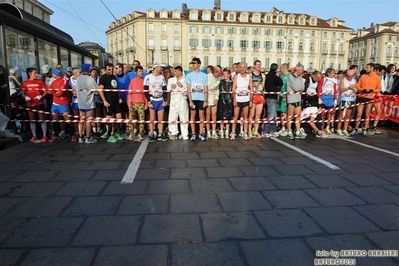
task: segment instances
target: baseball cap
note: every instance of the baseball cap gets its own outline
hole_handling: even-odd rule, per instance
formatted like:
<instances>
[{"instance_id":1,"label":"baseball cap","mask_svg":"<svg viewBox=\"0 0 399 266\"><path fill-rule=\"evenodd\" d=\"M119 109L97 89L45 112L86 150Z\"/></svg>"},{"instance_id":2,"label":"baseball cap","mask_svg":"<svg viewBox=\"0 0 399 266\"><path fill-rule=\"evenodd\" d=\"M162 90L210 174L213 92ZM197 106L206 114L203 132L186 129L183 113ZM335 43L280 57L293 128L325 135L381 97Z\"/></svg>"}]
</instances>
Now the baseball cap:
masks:
<instances>
[{"instance_id":1,"label":"baseball cap","mask_svg":"<svg viewBox=\"0 0 399 266\"><path fill-rule=\"evenodd\" d=\"M52 71L52 74L58 76L63 76L63 73L62 69L56 68L55 67Z\"/></svg>"},{"instance_id":2,"label":"baseball cap","mask_svg":"<svg viewBox=\"0 0 399 266\"><path fill-rule=\"evenodd\" d=\"M14 74L15 72L13 68L9 69L9 74Z\"/></svg>"},{"instance_id":3,"label":"baseball cap","mask_svg":"<svg viewBox=\"0 0 399 266\"><path fill-rule=\"evenodd\" d=\"M349 76L353 76L354 74L354 70L347 70L347 75Z\"/></svg>"},{"instance_id":4,"label":"baseball cap","mask_svg":"<svg viewBox=\"0 0 399 266\"><path fill-rule=\"evenodd\" d=\"M158 62L157 62L155 63L154 63L152 67L153 69L160 66L161 67L165 67L165 65Z\"/></svg>"},{"instance_id":5,"label":"baseball cap","mask_svg":"<svg viewBox=\"0 0 399 266\"><path fill-rule=\"evenodd\" d=\"M42 70L42 74L47 74L51 68L50 66L46 64L47 65L43 65L41 69Z\"/></svg>"},{"instance_id":6,"label":"baseball cap","mask_svg":"<svg viewBox=\"0 0 399 266\"><path fill-rule=\"evenodd\" d=\"M67 67L66 71L72 73L73 71L72 72L72 67Z\"/></svg>"},{"instance_id":7,"label":"baseball cap","mask_svg":"<svg viewBox=\"0 0 399 266\"><path fill-rule=\"evenodd\" d=\"M84 63L83 65L82 63L81 70L83 72L89 72L91 67L91 64Z\"/></svg>"}]
</instances>

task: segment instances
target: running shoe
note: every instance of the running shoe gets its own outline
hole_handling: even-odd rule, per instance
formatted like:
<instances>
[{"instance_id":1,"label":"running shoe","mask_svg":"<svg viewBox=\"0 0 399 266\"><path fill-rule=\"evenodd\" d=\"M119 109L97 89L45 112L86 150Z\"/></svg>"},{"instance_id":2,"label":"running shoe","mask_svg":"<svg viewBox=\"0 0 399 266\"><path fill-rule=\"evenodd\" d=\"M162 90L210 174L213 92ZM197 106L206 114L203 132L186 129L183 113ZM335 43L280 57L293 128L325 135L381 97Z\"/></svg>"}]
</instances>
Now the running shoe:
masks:
<instances>
[{"instance_id":1,"label":"running shoe","mask_svg":"<svg viewBox=\"0 0 399 266\"><path fill-rule=\"evenodd\" d=\"M152 143L156 141L156 139L154 135L155 134L150 134L149 137L150 142Z\"/></svg>"},{"instance_id":2,"label":"running shoe","mask_svg":"<svg viewBox=\"0 0 399 266\"><path fill-rule=\"evenodd\" d=\"M217 139L215 140L219 139L219 137L215 131L212 135L212 139Z\"/></svg>"},{"instance_id":3,"label":"running shoe","mask_svg":"<svg viewBox=\"0 0 399 266\"><path fill-rule=\"evenodd\" d=\"M375 133L372 129L369 128L367 131L367 135L371 136L376 134Z\"/></svg>"},{"instance_id":4,"label":"running shoe","mask_svg":"<svg viewBox=\"0 0 399 266\"><path fill-rule=\"evenodd\" d=\"M185 141L188 141L189 139L189 137L185 137L187 136L183 137L184 142Z\"/></svg>"},{"instance_id":5,"label":"running shoe","mask_svg":"<svg viewBox=\"0 0 399 266\"><path fill-rule=\"evenodd\" d=\"M178 138L178 136L176 135L171 135L169 139L172 141L179 139Z\"/></svg>"},{"instance_id":6,"label":"running shoe","mask_svg":"<svg viewBox=\"0 0 399 266\"><path fill-rule=\"evenodd\" d=\"M292 140L296 139L295 138L292 132L289 132L287 136L288 139Z\"/></svg>"},{"instance_id":7,"label":"running shoe","mask_svg":"<svg viewBox=\"0 0 399 266\"><path fill-rule=\"evenodd\" d=\"M366 130L363 130L362 135L364 136L368 136L368 134Z\"/></svg>"},{"instance_id":8,"label":"running shoe","mask_svg":"<svg viewBox=\"0 0 399 266\"><path fill-rule=\"evenodd\" d=\"M71 139L71 143L76 143L77 141L77 139L75 135L73 135Z\"/></svg>"},{"instance_id":9,"label":"running shoe","mask_svg":"<svg viewBox=\"0 0 399 266\"><path fill-rule=\"evenodd\" d=\"M59 138L54 136L54 137L51 138L47 141L50 143L54 143L58 141L59 139Z\"/></svg>"},{"instance_id":10,"label":"running shoe","mask_svg":"<svg viewBox=\"0 0 399 266\"><path fill-rule=\"evenodd\" d=\"M382 133L377 127L373 127L373 129L371 130L373 130L376 135L377 133L377 135Z\"/></svg>"},{"instance_id":11,"label":"running shoe","mask_svg":"<svg viewBox=\"0 0 399 266\"><path fill-rule=\"evenodd\" d=\"M318 134L316 134L316 138L321 138L325 139L330 137L326 134L324 133L320 135Z\"/></svg>"},{"instance_id":12,"label":"running shoe","mask_svg":"<svg viewBox=\"0 0 399 266\"><path fill-rule=\"evenodd\" d=\"M328 127L326 130L326 134L328 134L328 135L332 134L332 133Z\"/></svg>"},{"instance_id":13,"label":"running shoe","mask_svg":"<svg viewBox=\"0 0 399 266\"><path fill-rule=\"evenodd\" d=\"M164 131L161 135L161 136L160 140L164 142L168 140L168 137L166 136L168 136L166 131Z\"/></svg>"},{"instance_id":14,"label":"running shoe","mask_svg":"<svg viewBox=\"0 0 399 266\"><path fill-rule=\"evenodd\" d=\"M59 135L60 140L61 139L65 139L67 137L65 132L63 131L61 131Z\"/></svg>"},{"instance_id":15,"label":"running shoe","mask_svg":"<svg viewBox=\"0 0 399 266\"><path fill-rule=\"evenodd\" d=\"M33 142L37 141L37 140L36 136L32 136L32 137L29 141L29 142Z\"/></svg>"},{"instance_id":16,"label":"running shoe","mask_svg":"<svg viewBox=\"0 0 399 266\"><path fill-rule=\"evenodd\" d=\"M337 130L336 133L338 136L345 136L341 130Z\"/></svg>"},{"instance_id":17,"label":"running shoe","mask_svg":"<svg viewBox=\"0 0 399 266\"><path fill-rule=\"evenodd\" d=\"M223 139L224 137L224 131L222 130L220 130L219 133L220 138Z\"/></svg>"},{"instance_id":18,"label":"running shoe","mask_svg":"<svg viewBox=\"0 0 399 266\"><path fill-rule=\"evenodd\" d=\"M299 132L295 134L295 139L305 139L306 138L306 134L305 136L300 130Z\"/></svg>"},{"instance_id":19,"label":"running shoe","mask_svg":"<svg viewBox=\"0 0 399 266\"><path fill-rule=\"evenodd\" d=\"M271 137L277 138L278 136L279 138L279 133L277 132L273 132L272 134L271 132Z\"/></svg>"},{"instance_id":20,"label":"running shoe","mask_svg":"<svg viewBox=\"0 0 399 266\"><path fill-rule=\"evenodd\" d=\"M198 138L200 139L198 140L205 141L206 139L206 138L203 134L199 134Z\"/></svg>"},{"instance_id":21,"label":"running shoe","mask_svg":"<svg viewBox=\"0 0 399 266\"><path fill-rule=\"evenodd\" d=\"M244 135L243 139L247 141L251 139L249 137L248 134L244 134Z\"/></svg>"},{"instance_id":22,"label":"running shoe","mask_svg":"<svg viewBox=\"0 0 399 266\"><path fill-rule=\"evenodd\" d=\"M347 130L343 130L342 133L345 137L351 136L350 135Z\"/></svg>"},{"instance_id":23,"label":"running shoe","mask_svg":"<svg viewBox=\"0 0 399 266\"><path fill-rule=\"evenodd\" d=\"M254 137L254 138L259 139L261 139L262 138L260 134L257 132L255 132Z\"/></svg>"},{"instance_id":24,"label":"running shoe","mask_svg":"<svg viewBox=\"0 0 399 266\"><path fill-rule=\"evenodd\" d=\"M229 133L228 130L225 130L224 137L226 139L230 138L229 137Z\"/></svg>"},{"instance_id":25,"label":"running shoe","mask_svg":"<svg viewBox=\"0 0 399 266\"><path fill-rule=\"evenodd\" d=\"M143 137L139 134L137 134L137 136L135 140L135 141L140 142L144 141L143 140Z\"/></svg>"},{"instance_id":26,"label":"running shoe","mask_svg":"<svg viewBox=\"0 0 399 266\"><path fill-rule=\"evenodd\" d=\"M110 136L107 140L107 142L112 143L116 143L118 141L114 136Z\"/></svg>"},{"instance_id":27,"label":"running shoe","mask_svg":"<svg viewBox=\"0 0 399 266\"><path fill-rule=\"evenodd\" d=\"M78 142L80 143L78 144L83 144L85 142L85 138L83 136L82 138L79 138Z\"/></svg>"},{"instance_id":28,"label":"running shoe","mask_svg":"<svg viewBox=\"0 0 399 266\"><path fill-rule=\"evenodd\" d=\"M134 139L134 135L130 134L128 138L128 141L133 141Z\"/></svg>"},{"instance_id":29,"label":"running shoe","mask_svg":"<svg viewBox=\"0 0 399 266\"><path fill-rule=\"evenodd\" d=\"M41 142L42 143L46 143L47 141L47 137L42 137Z\"/></svg>"},{"instance_id":30,"label":"running shoe","mask_svg":"<svg viewBox=\"0 0 399 266\"><path fill-rule=\"evenodd\" d=\"M85 140L85 144L93 144L97 142L97 140L91 137L90 138L86 138Z\"/></svg>"},{"instance_id":31,"label":"running shoe","mask_svg":"<svg viewBox=\"0 0 399 266\"><path fill-rule=\"evenodd\" d=\"M307 134L303 128L300 128L300 133L301 131L302 135L307 136Z\"/></svg>"},{"instance_id":32,"label":"running shoe","mask_svg":"<svg viewBox=\"0 0 399 266\"><path fill-rule=\"evenodd\" d=\"M279 132L279 136L286 137L288 134L287 130L282 130L284 131L280 132L281 130Z\"/></svg>"},{"instance_id":33,"label":"running shoe","mask_svg":"<svg viewBox=\"0 0 399 266\"><path fill-rule=\"evenodd\" d=\"M267 133L262 133L262 138L270 138L271 136L271 134Z\"/></svg>"},{"instance_id":34,"label":"running shoe","mask_svg":"<svg viewBox=\"0 0 399 266\"><path fill-rule=\"evenodd\" d=\"M106 132L100 136L102 139L107 139L109 137L108 132Z\"/></svg>"},{"instance_id":35,"label":"running shoe","mask_svg":"<svg viewBox=\"0 0 399 266\"><path fill-rule=\"evenodd\" d=\"M350 134L351 136L355 136L359 134L357 130L355 129L354 128Z\"/></svg>"},{"instance_id":36,"label":"running shoe","mask_svg":"<svg viewBox=\"0 0 399 266\"><path fill-rule=\"evenodd\" d=\"M196 135L195 134L191 136L191 141L195 141L196 139Z\"/></svg>"},{"instance_id":37,"label":"running shoe","mask_svg":"<svg viewBox=\"0 0 399 266\"><path fill-rule=\"evenodd\" d=\"M124 139L122 136L117 133L116 132L113 136L115 139L119 141Z\"/></svg>"},{"instance_id":38,"label":"running shoe","mask_svg":"<svg viewBox=\"0 0 399 266\"><path fill-rule=\"evenodd\" d=\"M334 128L332 127L330 130L332 134L335 132L336 132Z\"/></svg>"},{"instance_id":39,"label":"running shoe","mask_svg":"<svg viewBox=\"0 0 399 266\"><path fill-rule=\"evenodd\" d=\"M231 134L230 140L234 141L235 139L235 135L236 134L232 133Z\"/></svg>"}]
</instances>

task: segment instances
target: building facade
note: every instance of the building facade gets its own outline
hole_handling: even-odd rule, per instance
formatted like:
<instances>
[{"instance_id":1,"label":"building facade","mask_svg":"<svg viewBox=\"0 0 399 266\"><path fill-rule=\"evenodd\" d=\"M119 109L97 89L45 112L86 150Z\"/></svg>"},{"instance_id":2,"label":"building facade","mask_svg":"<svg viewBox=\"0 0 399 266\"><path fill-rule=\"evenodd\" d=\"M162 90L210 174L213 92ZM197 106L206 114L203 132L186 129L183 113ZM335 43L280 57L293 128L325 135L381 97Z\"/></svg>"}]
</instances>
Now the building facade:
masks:
<instances>
[{"instance_id":1,"label":"building facade","mask_svg":"<svg viewBox=\"0 0 399 266\"><path fill-rule=\"evenodd\" d=\"M364 69L367 63L379 63L387 66L389 64L399 62L399 22L385 22L387 23L373 25L375 24L373 22L369 28L359 29L349 43L349 48L348 65L358 65L360 69Z\"/></svg>"},{"instance_id":2,"label":"building facade","mask_svg":"<svg viewBox=\"0 0 399 266\"><path fill-rule=\"evenodd\" d=\"M106 52L104 47L103 47L97 43L86 41L88 42L83 42L77 45L80 47L87 50L89 52L97 57L98 58L94 60L93 65L93 66L100 67L104 67L107 63L111 63L115 64L116 63L112 56Z\"/></svg>"},{"instance_id":3,"label":"building facade","mask_svg":"<svg viewBox=\"0 0 399 266\"><path fill-rule=\"evenodd\" d=\"M186 69L192 57L201 57L203 67L209 64L230 67L235 62L245 61L252 64L256 59L260 60L267 69L271 63L288 63L292 66L300 62L309 70L320 70L332 67L339 69L347 67L348 47L352 29L345 26L343 21L335 17L325 20L312 15L285 13L274 8L269 12L256 12L221 10L219 1L215 1L215 8L211 10L188 9L186 5L182 4L182 10L159 10L149 9L145 12L135 11L116 21L112 22L107 32L108 40L108 51L117 61L131 64L136 58L146 67L150 67L153 62L159 62L169 65L181 65Z\"/></svg>"},{"instance_id":4,"label":"building facade","mask_svg":"<svg viewBox=\"0 0 399 266\"><path fill-rule=\"evenodd\" d=\"M36 0L0 0L0 2L7 2L12 4L19 8L21 10L23 10L29 14L30 14L36 17L45 22L50 24L50 17L54 12L46 6Z\"/></svg>"}]
</instances>

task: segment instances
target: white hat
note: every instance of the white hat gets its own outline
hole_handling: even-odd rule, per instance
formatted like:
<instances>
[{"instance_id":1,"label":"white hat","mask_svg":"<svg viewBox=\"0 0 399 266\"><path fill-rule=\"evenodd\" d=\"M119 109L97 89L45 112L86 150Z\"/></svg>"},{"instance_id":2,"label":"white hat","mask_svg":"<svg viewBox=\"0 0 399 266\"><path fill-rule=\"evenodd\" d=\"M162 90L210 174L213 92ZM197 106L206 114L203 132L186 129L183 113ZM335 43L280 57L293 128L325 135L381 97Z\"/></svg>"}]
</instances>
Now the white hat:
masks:
<instances>
[{"instance_id":1,"label":"white hat","mask_svg":"<svg viewBox=\"0 0 399 266\"><path fill-rule=\"evenodd\" d=\"M157 62L155 63L154 63L152 67L153 69L159 66L161 67L165 67L165 65L158 62Z\"/></svg>"},{"instance_id":2,"label":"white hat","mask_svg":"<svg viewBox=\"0 0 399 266\"><path fill-rule=\"evenodd\" d=\"M9 70L9 74L14 74L15 72L16 71L12 68L10 69Z\"/></svg>"},{"instance_id":3,"label":"white hat","mask_svg":"<svg viewBox=\"0 0 399 266\"><path fill-rule=\"evenodd\" d=\"M42 74L47 74L51 68L49 65L43 65L41 69L42 70Z\"/></svg>"}]
</instances>

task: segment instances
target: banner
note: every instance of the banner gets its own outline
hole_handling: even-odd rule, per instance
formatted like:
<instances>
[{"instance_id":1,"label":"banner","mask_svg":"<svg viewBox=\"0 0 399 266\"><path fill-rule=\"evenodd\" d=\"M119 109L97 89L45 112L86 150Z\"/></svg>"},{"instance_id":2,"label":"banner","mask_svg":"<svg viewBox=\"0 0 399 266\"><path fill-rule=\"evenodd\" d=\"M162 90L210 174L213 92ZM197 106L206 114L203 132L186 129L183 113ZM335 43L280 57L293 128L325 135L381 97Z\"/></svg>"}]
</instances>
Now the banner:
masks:
<instances>
[{"instance_id":1,"label":"banner","mask_svg":"<svg viewBox=\"0 0 399 266\"><path fill-rule=\"evenodd\" d=\"M390 120L396 123L399 123L399 96L383 96L382 99L382 113L380 119L381 120ZM374 119L376 112L375 108L373 107L371 115L371 118Z\"/></svg>"}]
</instances>

